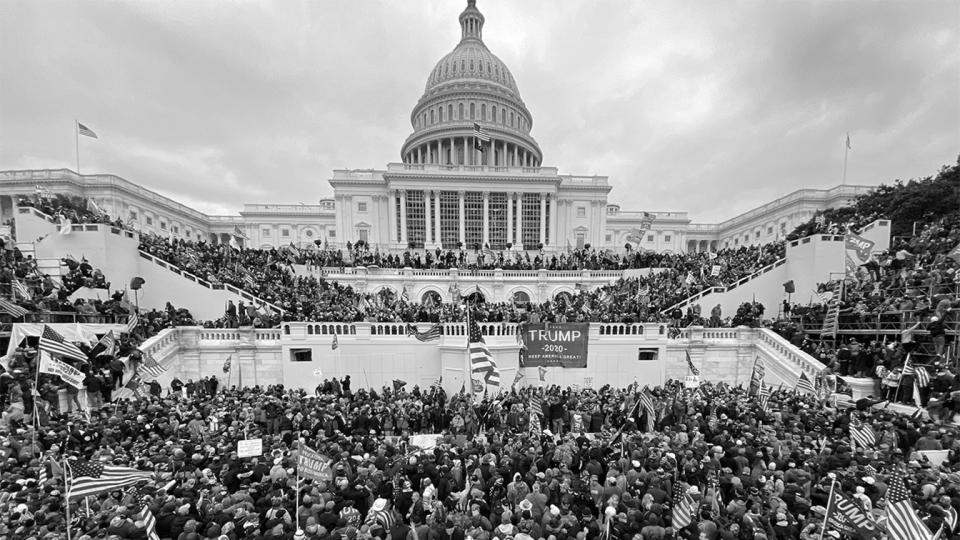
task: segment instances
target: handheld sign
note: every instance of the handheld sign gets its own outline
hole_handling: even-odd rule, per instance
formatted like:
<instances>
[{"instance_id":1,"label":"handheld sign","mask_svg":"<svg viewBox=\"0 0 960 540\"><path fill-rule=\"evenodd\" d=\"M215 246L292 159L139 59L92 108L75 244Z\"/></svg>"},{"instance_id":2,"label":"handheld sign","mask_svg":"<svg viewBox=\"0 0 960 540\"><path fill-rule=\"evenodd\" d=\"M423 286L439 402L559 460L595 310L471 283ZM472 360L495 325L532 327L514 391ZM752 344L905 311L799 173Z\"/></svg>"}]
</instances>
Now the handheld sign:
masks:
<instances>
[{"instance_id":1,"label":"handheld sign","mask_svg":"<svg viewBox=\"0 0 960 540\"><path fill-rule=\"evenodd\" d=\"M689 389L694 389L699 387L700 383L700 376L694 375L689 375L684 377L684 388Z\"/></svg>"},{"instance_id":2,"label":"handheld sign","mask_svg":"<svg viewBox=\"0 0 960 540\"><path fill-rule=\"evenodd\" d=\"M241 440L237 442L237 453L239 458L250 457L258 457L263 455L262 439L253 439Z\"/></svg>"}]
</instances>

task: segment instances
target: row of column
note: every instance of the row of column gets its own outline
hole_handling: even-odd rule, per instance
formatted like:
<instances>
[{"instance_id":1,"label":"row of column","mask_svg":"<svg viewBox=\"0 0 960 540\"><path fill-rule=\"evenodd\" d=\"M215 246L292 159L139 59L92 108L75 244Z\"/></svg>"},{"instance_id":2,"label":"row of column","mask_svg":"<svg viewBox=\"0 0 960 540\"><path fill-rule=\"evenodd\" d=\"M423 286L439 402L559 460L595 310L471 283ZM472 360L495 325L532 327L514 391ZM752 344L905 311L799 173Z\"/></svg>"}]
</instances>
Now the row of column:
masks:
<instances>
[{"instance_id":1,"label":"row of column","mask_svg":"<svg viewBox=\"0 0 960 540\"><path fill-rule=\"evenodd\" d=\"M440 191L428 191L424 191L424 203L425 245L430 246L442 243L440 201ZM517 246L523 244L523 194L518 192L507 193L507 242ZM399 240L403 246L409 243L406 205L406 190L397 190L391 198L393 202L399 196L400 222ZM490 210L489 206L490 192L484 190L482 201L482 245L490 244ZM546 208L549 194L539 193L539 243L547 245L547 221ZM465 191L458 191L458 241L466 248ZM516 200L519 214L514 227L514 204ZM436 200L435 208L431 208L431 199ZM432 220L434 227L429 226Z\"/></svg>"},{"instance_id":2,"label":"row of column","mask_svg":"<svg viewBox=\"0 0 960 540\"><path fill-rule=\"evenodd\" d=\"M452 137L428 142L411 149L404 157L404 162L410 164L474 165L539 167L539 162L535 155L522 146L514 143L492 139L485 144L485 152L476 149L476 139L473 135L462 137Z\"/></svg>"}]
</instances>

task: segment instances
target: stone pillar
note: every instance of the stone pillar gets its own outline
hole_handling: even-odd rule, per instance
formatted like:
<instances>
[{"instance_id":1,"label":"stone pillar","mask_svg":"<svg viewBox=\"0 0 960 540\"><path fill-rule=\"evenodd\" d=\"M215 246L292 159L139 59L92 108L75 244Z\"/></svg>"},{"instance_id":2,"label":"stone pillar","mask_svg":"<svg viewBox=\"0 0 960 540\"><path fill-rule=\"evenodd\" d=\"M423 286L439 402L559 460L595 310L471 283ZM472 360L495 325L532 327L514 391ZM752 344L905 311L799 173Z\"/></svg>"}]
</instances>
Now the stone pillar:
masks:
<instances>
[{"instance_id":1,"label":"stone pillar","mask_svg":"<svg viewBox=\"0 0 960 540\"><path fill-rule=\"evenodd\" d=\"M507 243L515 244L514 240L513 217L514 192L507 192L507 222L506 226L507 236Z\"/></svg>"},{"instance_id":2,"label":"stone pillar","mask_svg":"<svg viewBox=\"0 0 960 540\"><path fill-rule=\"evenodd\" d=\"M390 190L387 200L387 210L388 220L387 227L383 230L388 231L388 236L387 245L397 243L397 236L398 232L396 229L396 223L397 219L395 206L397 194L396 190Z\"/></svg>"},{"instance_id":3,"label":"stone pillar","mask_svg":"<svg viewBox=\"0 0 960 540\"><path fill-rule=\"evenodd\" d=\"M520 164L518 150L518 145L515 144L513 147L514 152L513 153L513 165L515 166L519 166Z\"/></svg>"},{"instance_id":4,"label":"stone pillar","mask_svg":"<svg viewBox=\"0 0 960 540\"><path fill-rule=\"evenodd\" d=\"M489 242L489 192L484 191L483 194L483 213L482 242L484 248Z\"/></svg>"},{"instance_id":5,"label":"stone pillar","mask_svg":"<svg viewBox=\"0 0 960 540\"><path fill-rule=\"evenodd\" d=\"M406 201L405 190L400 190L400 216L401 238L402 247L405 249L408 243L407 234L407 229L406 210L405 206Z\"/></svg>"},{"instance_id":6,"label":"stone pillar","mask_svg":"<svg viewBox=\"0 0 960 540\"><path fill-rule=\"evenodd\" d=\"M425 242L424 244L425 248L429 248L432 244L431 219L431 210L430 199L431 191L425 189L424 193L425 229Z\"/></svg>"},{"instance_id":7,"label":"stone pillar","mask_svg":"<svg viewBox=\"0 0 960 540\"><path fill-rule=\"evenodd\" d=\"M468 137L464 136L462 139L463 153L462 161L461 165L468 165Z\"/></svg>"},{"instance_id":8,"label":"stone pillar","mask_svg":"<svg viewBox=\"0 0 960 540\"><path fill-rule=\"evenodd\" d=\"M539 233L540 243L546 245L546 234L545 236L546 228L546 194L542 193L540 195L540 219L539 226L540 224Z\"/></svg>"},{"instance_id":9,"label":"stone pillar","mask_svg":"<svg viewBox=\"0 0 960 540\"><path fill-rule=\"evenodd\" d=\"M455 140L452 136L449 140L450 146L450 156L449 163L452 165L457 165L457 160L455 144Z\"/></svg>"},{"instance_id":10,"label":"stone pillar","mask_svg":"<svg viewBox=\"0 0 960 540\"><path fill-rule=\"evenodd\" d=\"M523 249L523 193L517 193L517 212L516 235L516 244L519 249Z\"/></svg>"},{"instance_id":11,"label":"stone pillar","mask_svg":"<svg viewBox=\"0 0 960 540\"><path fill-rule=\"evenodd\" d=\"M442 246L441 217L441 191L434 191L435 199L435 205L434 218L435 224L434 243L438 246Z\"/></svg>"},{"instance_id":12,"label":"stone pillar","mask_svg":"<svg viewBox=\"0 0 960 540\"><path fill-rule=\"evenodd\" d=\"M417 164L421 164L422 163L421 156L421 149L418 145L416 152L417 150L416 158L416 162Z\"/></svg>"},{"instance_id":13,"label":"stone pillar","mask_svg":"<svg viewBox=\"0 0 960 540\"><path fill-rule=\"evenodd\" d=\"M459 241L464 248L466 247L465 240L465 201L464 199L465 195L465 191L458 191L459 205Z\"/></svg>"}]
</instances>

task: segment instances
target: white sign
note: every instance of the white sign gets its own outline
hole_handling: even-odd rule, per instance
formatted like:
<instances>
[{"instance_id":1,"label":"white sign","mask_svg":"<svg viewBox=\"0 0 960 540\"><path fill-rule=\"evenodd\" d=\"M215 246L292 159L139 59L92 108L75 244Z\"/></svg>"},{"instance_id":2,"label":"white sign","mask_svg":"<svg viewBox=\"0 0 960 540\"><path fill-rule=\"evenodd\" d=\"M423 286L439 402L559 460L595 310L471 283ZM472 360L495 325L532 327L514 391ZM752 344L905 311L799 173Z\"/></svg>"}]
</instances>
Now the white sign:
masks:
<instances>
[{"instance_id":1,"label":"white sign","mask_svg":"<svg viewBox=\"0 0 960 540\"><path fill-rule=\"evenodd\" d=\"M238 457L242 458L247 457L258 457L263 455L262 439L255 439L241 440L237 442L237 449Z\"/></svg>"},{"instance_id":2,"label":"white sign","mask_svg":"<svg viewBox=\"0 0 960 540\"><path fill-rule=\"evenodd\" d=\"M431 450L437 447L438 439L442 436L439 434L419 434L417 435L411 435L409 442L410 446L419 448L424 451Z\"/></svg>"},{"instance_id":3,"label":"white sign","mask_svg":"<svg viewBox=\"0 0 960 540\"><path fill-rule=\"evenodd\" d=\"M719 276L721 269L720 265L713 265L711 269L711 274L709 274L713 277L715 277Z\"/></svg>"},{"instance_id":4,"label":"white sign","mask_svg":"<svg viewBox=\"0 0 960 540\"><path fill-rule=\"evenodd\" d=\"M924 451L916 451L921 455L926 457L930 461L934 468L939 468L941 464L945 461L948 456L949 450L926 450Z\"/></svg>"},{"instance_id":5,"label":"white sign","mask_svg":"<svg viewBox=\"0 0 960 540\"><path fill-rule=\"evenodd\" d=\"M63 362L53 358L45 351L41 351L41 356L39 372L60 376L63 381L75 388L79 389L83 386L84 374L72 366Z\"/></svg>"},{"instance_id":6,"label":"white sign","mask_svg":"<svg viewBox=\"0 0 960 540\"><path fill-rule=\"evenodd\" d=\"M684 388L690 389L694 389L699 387L700 383L700 376L694 375L689 375L684 377Z\"/></svg>"},{"instance_id":7,"label":"white sign","mask_svg":"<svg viewBox=\"0 0 960 540\"><path fill-rule=\"evenodd\" d=\"M313 370L313 375L318 378L322 378L323 374L322 375L322 370L319 368L315 368L317 369Z\"/></svg>"}]
</instances>

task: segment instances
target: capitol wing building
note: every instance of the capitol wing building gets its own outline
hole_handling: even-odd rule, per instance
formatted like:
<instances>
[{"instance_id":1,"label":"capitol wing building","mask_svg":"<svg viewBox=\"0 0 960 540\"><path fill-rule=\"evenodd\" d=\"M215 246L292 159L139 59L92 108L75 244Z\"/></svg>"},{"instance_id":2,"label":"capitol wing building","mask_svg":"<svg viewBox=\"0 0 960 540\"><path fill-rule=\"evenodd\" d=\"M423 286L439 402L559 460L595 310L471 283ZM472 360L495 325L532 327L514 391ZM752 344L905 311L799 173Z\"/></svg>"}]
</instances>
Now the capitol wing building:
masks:
<instances>
[{"instance_id":1,"label":"capitol wing building","mask_svg":"<svg viewBox=\"0 0 960 540\"><path fill-rule=\"evenodd\" d=\"M267 248L288 245L311 248L317 245L340 246L362 242L372 249L391 251L418 248L564 251L585 246L621 250L628 241L640 249L661 252L707 251L775 241L825 208L847 205L871 187L845 185L826 190L805 188L718 224L692 223L685 211L624 211L608 200L611 189L607 177L560 174L557 168L543 165L543 153L532 135L533 120L510 70L483 42L484 16L470 0L459 17L461 40L430 72L423 95L411 112L412 132L400 147L401 162L387 164L386 169L334 170L330 181L335 196L312 205L248 204L236 215L211 217L115 175L83 175L67 170L0 171L0 214L5 220L14 216L18 196L34 194L38 190L91 198L114 219L122 219L141 231L167 237L225 243L239 231L247 247Z\"/></svg>"}]
</instances>

